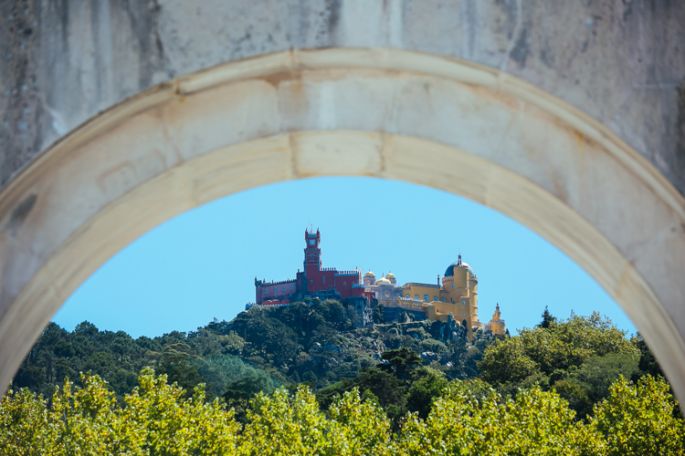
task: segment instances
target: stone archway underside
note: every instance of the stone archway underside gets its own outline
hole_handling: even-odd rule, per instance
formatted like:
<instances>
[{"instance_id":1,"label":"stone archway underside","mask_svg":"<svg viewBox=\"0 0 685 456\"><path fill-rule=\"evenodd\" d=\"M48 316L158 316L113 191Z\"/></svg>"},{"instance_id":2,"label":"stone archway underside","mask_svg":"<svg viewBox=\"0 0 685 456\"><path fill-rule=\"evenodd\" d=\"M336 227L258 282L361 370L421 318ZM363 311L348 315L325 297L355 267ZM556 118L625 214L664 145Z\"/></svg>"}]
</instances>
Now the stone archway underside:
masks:
<instances>
[{"instance_id":1,"label":"stone archway underside","mask_svg":"<svg viewBox=\"0 0 685 456\"><path fill-rule=\"evenodd\" d=\"M89 121L39 157L0 194L0 389L4 389L45 324L67 298L98 266L141 234L174 215L218 197L272 182L320 175L362 175L398 179L439 188L472 199L507 214L545 237L579 263L619 302L652 347L681 401L685 399L685 202L660 173L606 129L563 102L497 70L428 55L394 50L331 49L285 52L227 64L156 87L126 101Z\"/></svg>"}]
</instances>

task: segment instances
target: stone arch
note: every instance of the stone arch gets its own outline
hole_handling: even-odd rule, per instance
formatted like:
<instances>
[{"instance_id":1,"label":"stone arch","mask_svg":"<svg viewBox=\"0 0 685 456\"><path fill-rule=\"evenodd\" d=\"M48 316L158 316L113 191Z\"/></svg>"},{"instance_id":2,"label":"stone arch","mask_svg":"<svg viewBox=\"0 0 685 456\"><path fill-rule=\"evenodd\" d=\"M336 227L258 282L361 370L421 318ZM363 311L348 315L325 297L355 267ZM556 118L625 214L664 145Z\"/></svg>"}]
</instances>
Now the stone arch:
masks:
<instances>
[{"instance_id":1,"label":"stone arch","mask_svg":"<svg viewBox=\"0 0 685 456\"><path fill-rule=\"evenodd\" d=\"M424 184L465 196L509 215L542 235L578 262L620 303L654 350L680 399L685 398L685 280L685 206L682 196L648 162L601 125L565 103L503 72L453 59L397 50L332 49L284 52L233 62L162 84L129 99L88 121L41 155L5 188L0 196L0 382L3 389L48 320L71 292L112 254L149 229L180 212L237 191L277 181L323 175L366 175Z\"/></svg>"}]
</instances>

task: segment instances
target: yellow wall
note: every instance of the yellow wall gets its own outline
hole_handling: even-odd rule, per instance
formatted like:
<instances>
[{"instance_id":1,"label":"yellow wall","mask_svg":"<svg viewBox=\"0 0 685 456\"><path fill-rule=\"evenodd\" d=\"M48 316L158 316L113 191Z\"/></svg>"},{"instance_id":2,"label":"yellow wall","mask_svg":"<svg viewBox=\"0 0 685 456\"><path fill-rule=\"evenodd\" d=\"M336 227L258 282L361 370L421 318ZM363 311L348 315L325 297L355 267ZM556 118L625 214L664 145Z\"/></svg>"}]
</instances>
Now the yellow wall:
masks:
<instances>
[{"instance_id":1,"label":"yellow wall","mask_svg":"<svg viewBox=\"0 0 685 456\"><path fill-rule=\"evenodd\" d=\"M460 325L465 319L470 335L472 327L482 328L483 326L478 317L478 284L477 279L469 267L463 263L453 268L454 275L449 277L443 277L441 286L422 283L407 283L402 288L402 298L393 302L383 302L383 305L396 305L425 311L428 319L446 321L450 314ZM506 330L504 321L500 319L499 306L487 328L497 335L504 335Z\"/></svg>"},{"instance_id":2,"label":"yellow wall","mask_svg":"<svg viewBox=\"0 0 685 456\"><path fill-rule=\"evenodd\" d=\"M500 320L498 321L491 321L489 324L489 328L491 332L495 335L497 335L504 336L506 332L504 321Z\"/></svg>"},{"instance_id":3,"label":"yellow wall","mask_svg":"<svg viewBox=\"0 0 685 456\"><path fill-rule=\"evenodd\" d=\"M460 323L464 320L470 323L471 319L468 306L461 303L449 303L436 301L438 302L431 302L429 306L426 307L427 316L431 319L445 321L448 319L448 315L451 314L456 321Z\"/></svg>"},{"instance_id":4,"label":"yellow wall","mask_svg":"<svg viewBox=\"0 0 685 456\"><path fill-rule=\"evenodd\" d=\"M420 301L429 302L440 299L440 288L436 285L413 283L404 284L402 295L406 298L412 299ZM427 301L423 296L428 296Z\"/></svg>"},{"instance_id":5,"label":"yellow wall","mask_svg":"<svg viewBox=\"0 0 685 456\"><path fill-rule=\"evenodd\" d=\"M441 286L417 283L408 283L404 285L402 295L406 298L432 304L425 307L428 319L447 321L449 313L459 323L466 319L469 328L480 325L478 318L477 289L477 283L470 269L465 266L456 266L454 270L454 277L444 277Z\"/></svg>"},{"instance_id":6,"label":"yellow wall","mask_svg":"<svg viewBox=\"0 0 685 456\"><path fill-rule=\"evenodd\" d=\"M490 321L488 324L488 329L495 335L504 336L506 332L504 320L501 319L501 313L500 308L498 303Z\"/></svg>"}]
</instances>

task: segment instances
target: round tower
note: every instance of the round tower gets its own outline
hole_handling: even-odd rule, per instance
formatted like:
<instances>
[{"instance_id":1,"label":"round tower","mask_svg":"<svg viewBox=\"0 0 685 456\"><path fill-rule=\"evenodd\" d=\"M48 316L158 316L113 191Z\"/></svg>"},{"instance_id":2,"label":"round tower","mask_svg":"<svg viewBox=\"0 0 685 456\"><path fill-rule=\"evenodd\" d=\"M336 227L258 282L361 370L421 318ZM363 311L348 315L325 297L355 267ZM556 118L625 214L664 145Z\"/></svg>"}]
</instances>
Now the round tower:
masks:
<instances>
[{"instance_id":1,"label":"round tower","mask_svg":"<svg viewBox=\"0 0 685 456\"><path fill-rule=\"evenodd\" d=\"M455 317L459 316L459 320L466 320L469 328L477 327L481 326L478 316L477 278L470 265L462 260L462 256L458 254L458 260L447 267L443 279L443 289L448 297L448 302L452 303L457 306L454 313Z\"/></svg>"},{"instance_id":2,"label":"round tower","mask_svg":"<svg viewBox=\"0 0 685 456\"><path fill-rule=\"evenodd\" d=\"M373 286L376 282L376 278L375 274L371 271L369 271L364 274L363 279L363 283L365 287Z\"/></svg>"}]
</instances>

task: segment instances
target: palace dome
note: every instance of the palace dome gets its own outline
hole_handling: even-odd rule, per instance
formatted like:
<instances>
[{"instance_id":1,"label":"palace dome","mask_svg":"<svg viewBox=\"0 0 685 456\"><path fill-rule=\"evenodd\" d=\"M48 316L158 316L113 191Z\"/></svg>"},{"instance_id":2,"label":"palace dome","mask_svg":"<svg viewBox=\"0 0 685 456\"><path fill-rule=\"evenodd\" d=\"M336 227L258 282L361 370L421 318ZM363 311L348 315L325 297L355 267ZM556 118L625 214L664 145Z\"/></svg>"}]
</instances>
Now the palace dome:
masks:
<instances>
[{"instance_id":1,"label":"palace dome","mask_svg":"<svg viewBox=\"0 0 685 456\"><path fill-rule=\"evenodd\" d=\"M473 273L472 269L468 263L464 262L463 263L461 259L456 262L449 265L446 270L444 276L447 277L453 277L454 275L454 268L464 268L468 270L472 273Z\"/></svg>"},{"instance_id":2,"label":"palace dome","mask_svg":"<svg viewBox=\"0 0 685 456\"><path fill-rule=\"evenodd\" d=\"M389 281L386 277L384 277L376 281L376 285L381 285L385 284L387 285L391 285L390 279Z\"/></svg>"},{"instance_id":3,"label":"palace dome","mask_svg":"<svg viewBox=\"0 0 685 456\"><path fill-rule=\"evenodd\" d=\"M376 277L374 272L370 271L369 271L364 274L364 277L374 277L374 278Z\"/></svg>"}]
</instances>

